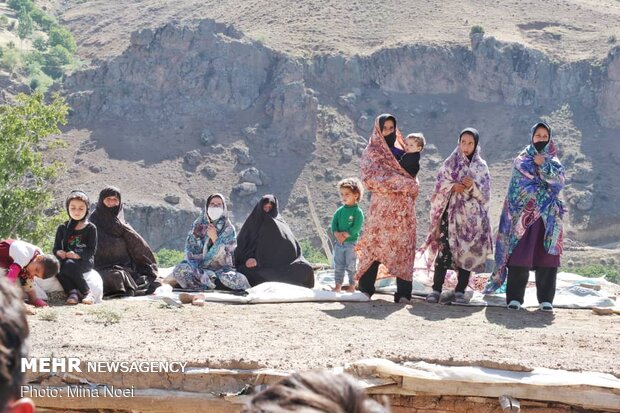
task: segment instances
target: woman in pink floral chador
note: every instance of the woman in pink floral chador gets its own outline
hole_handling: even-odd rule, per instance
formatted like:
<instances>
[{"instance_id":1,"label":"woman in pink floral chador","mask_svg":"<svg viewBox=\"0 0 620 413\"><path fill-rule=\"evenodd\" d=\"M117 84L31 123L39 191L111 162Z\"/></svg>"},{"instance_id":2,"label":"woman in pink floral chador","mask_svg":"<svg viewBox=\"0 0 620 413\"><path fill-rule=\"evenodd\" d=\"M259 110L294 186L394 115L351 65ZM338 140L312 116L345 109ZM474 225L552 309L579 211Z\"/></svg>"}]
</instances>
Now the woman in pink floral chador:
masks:
<instances>
[{"instance_id":1,"label":"woman in pink floral chador","mask_svg":"<svg viewBox=\"0 0 620 413\"><path fill-rule=\"evenodd\" d=\"M359 281L359 289L370 297L375 292L374 283L378 277L397 277L397 291L394 297L394 302L408 302L411 298L413 266L415 257L416 231L415 201L418 194L418 181L410 169L411 164L409 156L414 154L405 154L403 138L396 126L396 120L392 115L384 114L375 119L374 127L369 143L363 153L361 163L361 172L364 185L372 194L370 208L363 232L356 249L360 260L356 277ZM387 272L378 273L380 263L387 267Z\"/></svg>"}]
</instances>

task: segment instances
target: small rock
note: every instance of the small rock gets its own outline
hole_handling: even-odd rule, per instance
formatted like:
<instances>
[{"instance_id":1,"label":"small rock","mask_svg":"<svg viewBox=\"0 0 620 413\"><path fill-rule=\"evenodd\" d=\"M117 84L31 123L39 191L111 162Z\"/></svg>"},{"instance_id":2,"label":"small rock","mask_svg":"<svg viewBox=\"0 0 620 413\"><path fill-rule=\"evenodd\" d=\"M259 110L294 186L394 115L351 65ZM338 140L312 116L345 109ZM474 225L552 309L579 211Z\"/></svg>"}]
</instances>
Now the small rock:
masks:
<instances>
[{"instance_id":1,"label":"small rock","mask_svg":"<svg viewBox=\"0 0 620 413\"><path fill-rule=\"evenodd\" d=\"M210 151L211 153L220 154L225 152L225 148L222 144L219 144L211 146Z\"/></svg>"},{"instance_id":2,"label":"small rock","mask_svg":"<svg viewBox=\"0 0 620 413\"><path fill-rule=\"evenodd\" d=\"M580 196L579 197L575 205L575 207L579 210L583 212L589 211L593 207L594 199L593 195L591 192L587 191Z\"/></svg>"},{"instance_id":3,"label":"small rock","mask_svg":"<svg viewBox=\"0 0 620 413\"><path fill-rule=\"evenodd\" d=\"M199 197L193 199L193 204L197 207L201 209L202 209L205 207L206 203L206 199L201 197Z\"/></svg>"},{"instance_id":4,"label":"small rock","mask_svg":"<svg viewBox=\"0 0 620 413\"><path fill-rule=\"evenodd\" d=\"M257 192L257 188L256 184L247 182L246 182L233 186L233 191L239 195L240 196L248 196L256 193Z\"/></svg>"},{"instance_id":5,"label":"small rock","mask_svg":"<svg viewBox=\"0 0 620 413\"><path fill-rule=\"evenodd\" d=\"M261 177L261 173L258 169L254 167L251 167L242 171L241 170L240 177L242 181L243 182L255 183L258 186L264 185L263 184Z\"/></svg>"},{"instance_id":6,"label":"small rock","mask_svg":"<svg viewBox=\"0 0 620 413\"><path fill-rule=\"evenodd\" d=\"M164 199L165 201L171 204L176 205L180 203L180 197L176 195L169 194L164 197Z\"/></svg>"},{"instance_id":7,"label":"small rock","mask_svg":"<svg viewBox=\"0 0 620 413\"><path fill-rule=\"evenodd\" d=\"M201 162L203 158L202 159L202 154L197 150L193 150L189 152L187 152L184 156L184 164L189 167L195 169Z\"/></svg>"},{"instance_id":8,"label":"small rock","mask_svg":"<svg viewBox=\"0 0 620 413\"><path fill-rule=\"evenodd\" d=\"M201 170L202 175L208 178L209 179L213 179L217 174L217 172L213 167L207 166Z\"/></svg>"},{"instance_id":9,"label":"small rock","mask_svg":"<svg viewBox=\"0 0 620 413\"><path fill-rule=\"evenodd\" d=\"M351 161L354 153L353 149L346 147L344 148L343 148L341 152L342 156L342 160L347 163Z\"/></svg>"},{"instance_id":10,"label":"small rock","mask_svg":"<svg viewBox=\"0 0 620 413\"><path fill-rule=\"evenodd\" d=\"M234 149L233 147L233 152L236 156L237 162L242 165L249 165L254 163L253 157L249 154L249 150L246 148L235 147Z\"/></svg>"},{"instance_id":11,"label":"small rock","mask_svg":"<svg viewBox=\"0 0 620 413\"><path fill-rule=\"evenodd\" d=\"M323 176L326 181L331 181L335 179L335 175L333 169L329 168L326 168L324 172Z\"/></svg>"},{"instance_id":12,"label":"small rock","mask_svg":"<svg viewBox=\"0 0 620 413\"><path fill-rule=\"evenodd\" d=\"M202 145L206 146L211 145L215 143L215 139L213 135L210 131L209 129L205 129L201 134L200 140L202 144Z\"/></svg>"},{"instance_id":13,"label":"small rock","mask_svg":"<svg viewBox=\"0 0 620 413\"><path fill-rule=\"evenodd\" d=\"M430 155L438 153L438 148L433 144L428 144L424 146L424 152Z\"/></svg>"},{"instance_id":14,"label":"small rock","mask_svg":"<svg viewBox=\"0 0 620 413\"><path fill-rule=\"evenodd\" d=\"M372 127L372 125L371 121L368 116L364 115L363 115L358 119L357 123L357 127L364 131L368 131L367 132L371 131Z\"/></svg>"},{"instance_id":15,"label":"small rock","mask_svg":"<svg viewBox=\"0 0 620 413\"><path fill-rule=\"evenodd\" d=\"M103 171L103 168L101 166L95 165L91 165L89 168L90 171L94 173L99 173Z\"/></svg>"}]
</instances>

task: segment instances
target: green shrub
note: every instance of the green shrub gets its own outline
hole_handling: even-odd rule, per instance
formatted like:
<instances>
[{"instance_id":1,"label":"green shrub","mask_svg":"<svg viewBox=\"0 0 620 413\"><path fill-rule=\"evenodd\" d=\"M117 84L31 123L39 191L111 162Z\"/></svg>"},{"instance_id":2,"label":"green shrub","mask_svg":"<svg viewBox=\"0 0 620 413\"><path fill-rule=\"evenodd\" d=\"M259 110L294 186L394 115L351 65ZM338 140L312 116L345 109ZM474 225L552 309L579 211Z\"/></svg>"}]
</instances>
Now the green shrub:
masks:
<instances>
[{"instance_id":1,"label":"green shrub","mask_svg":"<svg viewBox=\"0 0 620 413\"><path fill-rule=\"evenodd\" d=\"M33 32L33 22L28 14L25 14L19 18L18 25L18 37L22 40L30 36Z\"/></svg>"},{"instance_id":2,"label":"green shrub","mask_svg":"<svg viewBox=\"0 0 620 413\"><path fill-rule=\"evenodd\" d=\"M184 260L184 252L182 251L163 248L157 251L155 255L158 263L158 266L162 268L171 267L175 266L183 260Z\"/></svg>"},{"instance_id":3,"label":"green shrub","mask_svg":"<svg viewBox=\"0 0 620 413\"><path fill-rule=\"evenodd\" d=\"M19 16L29 13L36 8L32 0L8 0L8 6L17 12Z\"/></svg>"},{"instance_id":4,"label":"green shrub","mask_svg":"<svg viewBox=\"0 0 620 413\"><path fill-rule=\"evenodd\" d=\"M72 56L70 52L61 45L56 45L51 48L48 51L45 55L45 64L43 70L47 75L54 79L60 79L65 71L64 66L72 62Z\"/></svg>"},{"instance_id":5,"label":"green shrub","mask_svg":"<svg viewBox=\"0 0 620 413\"><path fill-rule=\"evenodd\" d=\"M310 263L315 264L328 264L329 262L328 258L324 254L323 250L315 247L313 245L309 239L304 239L300 241L300 245L304 256Z\"/></svg>"},{"instance_id":6,"label":"green shrub","mask_svg":"<svg viewBox=\"0 0 620 413\"><path fill-rule=\"evenodd\" d=\"M18 51L13 48L9 48L8 50L3 51L2 58L0 62L0 67L1 67L11 73L18 69L22 66L22 62L21 55Z\"/></svg>"},{"instance_id":7,"label":"green shrub","mask_svg":"<svg viewBox=\"0 0 620 413\"><path fill-rule=\"evenodd\" d=\"M0 17L0 29L4 29L4 28L8 27L9 23L8 17L4 15L3 15L1 16Z\"/></svg>"},{"instance_id":8,"label":"green shrub","mask_svg":"<svg viewBox=\"0 0 620 413\"><path fill-rule=\"evenodd\" d=\"M33 42L33 46L37 51L44 52L47 48L47 42L43 37L39 36L38 36L34 38Z\"/></svg>"},{"instance_id":9,"label":"green shrub","mask_svg":"<svg viewBox=\"0 0 620 413\"><path fill-rule=\"evenodd\" d=\"M30 16L32 19L43 31L48 32L54 27L58 26L56 19L52 16L49 15L42 10L37 8L30 13Z\"/></svg>"},{"instance_id":10,"label":"green shrub","mask_svg":"<svg viewBox=\"0 0 620 413\"><path fill-rule=\"evenodd\" d=\"M45 93L53 85L54 81L53 79L40 70L36 71L29 71L30 75L29 80L29 85L31 89L35 91L39 91Z\"/></svg>"},{"instance_id":11,"label":"green shrub","mask_svg":"<svg viewBox=\"0 0 620 413\"><path fill-rule=\"evenodd\" d=\"M472 25L470 32L470 36L474 35L475 34L480 34L484 35L485 31L483 27L480 25L474 25L473 27Z\"/></svg>"},{"instance_id":12,"label":"green shrub","mask_svg":"<svg viewBox=\"0 0 620 413\"><path fill-rule=\"evenodd\" d=\"M50 29L48 43L50 47L61 46L72 54L76 52L77 46L74 38L72 34L67 30L61 27L57 26Z\"/></svg>"},{"instance_id":13,"label":"green shrub","mask_svg":"<svg viewBox=\"0 0 620 413\"><path fill-rule=\"evenodd\" d=\"M620 285L620 266L616 265L590 264L591 265L567 266L560 268L560 271L564 271L573 273L592 278L604 276L606 280L614 283Z\"/></svg>"}]
</instances>

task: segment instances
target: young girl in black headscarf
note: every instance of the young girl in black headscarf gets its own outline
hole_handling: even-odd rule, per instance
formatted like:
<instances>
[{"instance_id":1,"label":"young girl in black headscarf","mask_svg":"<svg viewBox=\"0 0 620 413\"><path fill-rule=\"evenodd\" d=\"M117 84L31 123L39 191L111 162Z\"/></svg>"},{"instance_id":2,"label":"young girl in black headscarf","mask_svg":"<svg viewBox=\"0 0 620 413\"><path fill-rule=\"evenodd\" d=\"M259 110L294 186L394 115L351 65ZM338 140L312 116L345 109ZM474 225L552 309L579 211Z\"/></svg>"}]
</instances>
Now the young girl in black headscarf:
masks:
<instances>
[{"instance_id":1,"label":"young girl in black headscarf","mask_svg":"<svg viewBox=\"0 0 620 413\"><path fill-rule=\"evenodd\" d=\"M57 277L68 297L66 303L72 305L78 304L81 300L82 304L93 304L95 299L84 278L84 274L93 269L94 263L94 256L97 246L97 229L88 219L88 215L90 203L88 197L84 192L76 190L71 192L67 198L65 204L70 219L58 227L56 234L53 250L54 255L58 257L61 265Z\"/></svg>"}]
</instances>

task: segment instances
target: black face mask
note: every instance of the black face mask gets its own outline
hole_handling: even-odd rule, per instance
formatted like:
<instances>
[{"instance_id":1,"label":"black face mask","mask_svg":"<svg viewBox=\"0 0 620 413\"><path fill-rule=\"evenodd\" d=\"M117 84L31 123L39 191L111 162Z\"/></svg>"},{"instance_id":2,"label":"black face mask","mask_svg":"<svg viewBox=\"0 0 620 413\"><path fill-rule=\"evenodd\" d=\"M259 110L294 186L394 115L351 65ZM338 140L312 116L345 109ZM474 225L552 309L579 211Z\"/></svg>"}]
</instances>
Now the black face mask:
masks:
<instances>
[{"instance_id":1,"label":"black face mask","mask_svg":"<svg viewBox=\"0 0 620 413\"><path fill-rule=\"evenodd\" d=\"M547 145L549 141L541 141L533 143L534 146L539 153L542 152Z\"/></svg>"},{"instance_id":2,"label":"black face mask","mask_svg":"<svg viewBox=\"0 0 620 413\"><path fill-rule=\"evenodd\" d=\"M121 207L120 203L119 205L112 207L108 207L104 205L107 210L111 212L114 216L118 216Z\"/></svg>"},{"instance_id":3,"label":"black face mask","mask_svg":"<svg viewBox=\"0 0 620 413\"><path fill-rule=\"evenodd\" d=\"M384 137L386 141L386 142L390 148L393 148L395 144L396 138L396 133L394 132Z\"/></svg>"}]
</instances>

